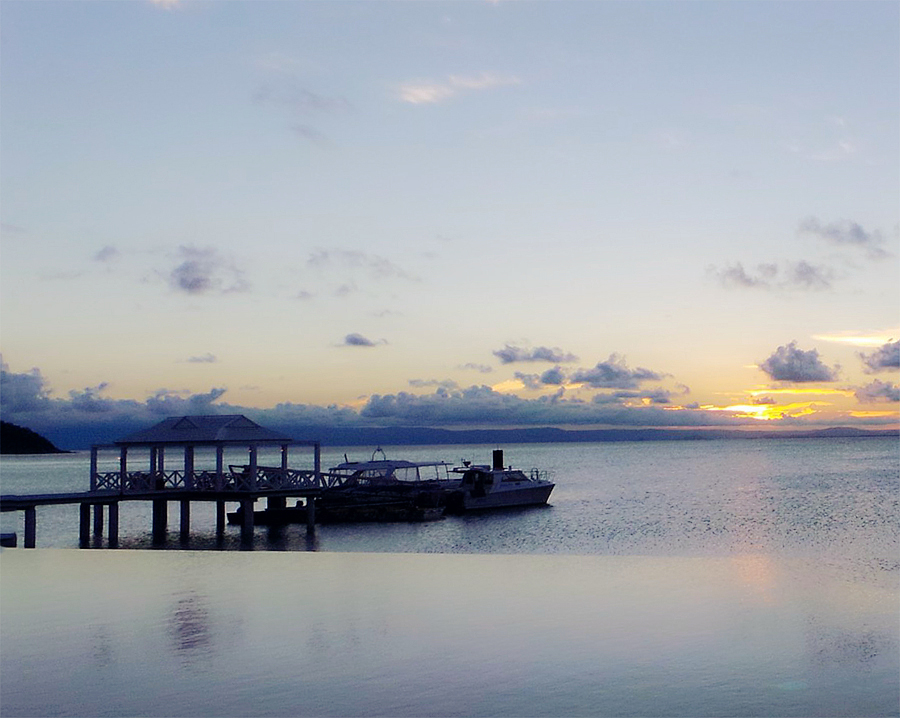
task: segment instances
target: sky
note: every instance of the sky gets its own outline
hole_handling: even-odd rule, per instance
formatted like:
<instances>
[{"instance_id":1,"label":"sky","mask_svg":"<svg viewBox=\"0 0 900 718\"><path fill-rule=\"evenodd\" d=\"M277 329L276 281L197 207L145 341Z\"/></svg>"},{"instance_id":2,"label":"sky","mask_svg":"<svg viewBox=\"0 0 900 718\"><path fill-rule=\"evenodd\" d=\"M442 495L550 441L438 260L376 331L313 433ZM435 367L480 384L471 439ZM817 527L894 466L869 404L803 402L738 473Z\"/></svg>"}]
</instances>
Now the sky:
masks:
<instances>
[{"instance_id":1,"label":"sky","mask_svg":"<svg viewBox=\"0 0 900 718\"><path fill-rule=\"evenodd\" d=\"M212 2L200 0L40 2L5 0L0 5L0 406L4 420L49 432L63 424L144 421L185 413L238 413L305 424L444 426L897 427L900 393L900 5L893 2L541 2Z\"/></svg>"}]
</instances>

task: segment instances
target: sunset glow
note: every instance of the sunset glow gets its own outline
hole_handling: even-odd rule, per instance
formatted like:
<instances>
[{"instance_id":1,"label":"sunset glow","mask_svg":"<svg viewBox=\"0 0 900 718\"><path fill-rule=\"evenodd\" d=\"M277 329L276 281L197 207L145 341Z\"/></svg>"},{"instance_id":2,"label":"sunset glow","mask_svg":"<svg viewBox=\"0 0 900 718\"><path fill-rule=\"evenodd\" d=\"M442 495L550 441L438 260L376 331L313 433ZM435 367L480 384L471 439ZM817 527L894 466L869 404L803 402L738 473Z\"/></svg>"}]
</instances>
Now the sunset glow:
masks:
<instances>
[{"instance_id":1,"label":"sunset glow","mask_svg":"<svg viewBox=\"0 0 900 718\"><path fill-rule=\"evenodd\" d=\"M900 69L886 59L900 56L897 3L373 3L31 2L7 0L0 29L2 400L3 419L50 432L84 425L86 435L179 413L242 413L285 426L596 426L643 427L850 426L879 429L900 427L900 169Z\"/></svg>"}]
</instances>

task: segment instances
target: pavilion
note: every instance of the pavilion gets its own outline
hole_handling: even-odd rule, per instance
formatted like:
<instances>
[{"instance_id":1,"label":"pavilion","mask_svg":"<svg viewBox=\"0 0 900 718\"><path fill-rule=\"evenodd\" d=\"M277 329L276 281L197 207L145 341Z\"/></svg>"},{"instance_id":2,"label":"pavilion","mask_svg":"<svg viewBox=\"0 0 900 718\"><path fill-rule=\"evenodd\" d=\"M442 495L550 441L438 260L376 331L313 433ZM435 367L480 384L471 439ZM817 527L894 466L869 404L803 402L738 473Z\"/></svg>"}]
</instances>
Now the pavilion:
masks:
<instances>
[{"instance_id":1,"label":"pavilion","mask_svg":"<svg viewBox=\"0 0 900 718\"><path fill-rule=\"evenodd\" d=\"M310 498L321 486L321 447L318 441L296 441L287 436L263 427L242 415L199 415L169 417L155 425L128 435L110 445L96 445L91 447L90 492L106 495L116 493L125 498L153 498L153 537L165 536L168 498L181 500L181 529L183 537L189 530L191 500L215 500L217 504L217 531L225 530L225 501L239 501L243 509L242 535L253 534L253 504L257 498L266 497L269 508L284 507L287 495L305 496L310 507L308 527L314 525L314 508ZM313 470L290 469L289 464L289 448L293 445L312 446L314 451ZM257 453L261 447L280 447L280 466L260 466ZM101 452L111 450L118 452L118 470L104 471L100 469ZM231 453L244 448L247 463L225 466L226 449ZM129 466L129 453L134 454L140 450L142 460L149 454L149 463L137 470ZM94 533L102 532L104 503L95 503ZM110 506L110 535L112 530L114 505ZM172 462L171 453L181 454L179 458ZM216 462L212 468L213 451Z\"/></svg>"}]
</instances>

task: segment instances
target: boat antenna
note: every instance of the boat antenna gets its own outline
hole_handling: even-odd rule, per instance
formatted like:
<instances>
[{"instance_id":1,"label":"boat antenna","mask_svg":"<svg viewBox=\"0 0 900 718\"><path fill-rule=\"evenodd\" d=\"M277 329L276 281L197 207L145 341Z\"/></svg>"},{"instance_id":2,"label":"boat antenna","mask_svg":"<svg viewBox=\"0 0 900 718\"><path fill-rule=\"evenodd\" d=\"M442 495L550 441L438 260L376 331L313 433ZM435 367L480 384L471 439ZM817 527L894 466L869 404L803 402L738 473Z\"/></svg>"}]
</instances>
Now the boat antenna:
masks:
<instances>
[{"instance_id":1,"label":"boat antenna","mask_svg":"<svg viewBox=\"0 0 900 718\"><path fill-rule=\"evenodd\" d=\"M386 455L382 447L378 446L373 453L372 456L371 460L373 461L377 460L375 458L378 453L380 452L384 460L386 461Z\"/></svg>"}]
</instances>

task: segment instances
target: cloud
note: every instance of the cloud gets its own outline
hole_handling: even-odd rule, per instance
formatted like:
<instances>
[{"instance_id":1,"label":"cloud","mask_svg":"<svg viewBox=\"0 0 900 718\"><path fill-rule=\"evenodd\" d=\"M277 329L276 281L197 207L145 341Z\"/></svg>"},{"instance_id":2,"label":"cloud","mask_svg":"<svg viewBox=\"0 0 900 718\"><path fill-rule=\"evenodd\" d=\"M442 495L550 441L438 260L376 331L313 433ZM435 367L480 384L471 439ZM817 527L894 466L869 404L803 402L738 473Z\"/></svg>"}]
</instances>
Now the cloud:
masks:
<instances>
[{"instance_id":1,"label":"cloud","mask_svg":"<svg viewBox=\"0 0 900 718\"><path fill-rule=\"evenodd\" d=\"M4 418L19 413L40 412L50 408L50 395L45 386L45 381L39 369L34 368L24 373L13 373L9 371L9 366L0 358L0 405Z\"/></svg>"},{"instance_id":2,"label":"cloud","mask_svg":"<svg viewBox=\"0 0 900 718\"><path fill-rule=\"evenodd\" d=\"M398 94L400 99L405 102L413 104L428 104L437 103L450 98L455 94L455 91L447 85L435 83L407 83L400 87Z\"/></svg>"},{"instance_id":3,"label":"cloud","mask_svg":"<svg viewBox=\"0 0 900 718\"><path fill-rule=\"evenodd\" d=\"M181 262L170 271L167 277L169 285L175 290L193 295L246 291L249 287L243 276L243 272L230 261L221 256L212 248L199 248L191 246L181 246L178 251Z\"/></svg>"},{"instance_id":4,"label":"cloud","mask_svg":"<svg viewBox=\"0 0 900 718\"><path fill-rule=\"evenodd\" d=\"M285 85L278 87L267 85L256 91L253 99L261 103L270 103L282 106L299 115L345 113L352 110L352 105L345 99L341 97L331 97L315 93L305 88L294 85Z\"/></svg>"},{"instance_id":5,"label":"cloud","mask_svg":"<svg viewBox=\"0 0 900 718\"><path fill-rule=\"evenodd\" d=\"M412 104L436 104L450 99L461 93L486 90L501 87L521 84L522 80L514 76L484 73L476 76L449 75L444 81L422 81L405 83L399 87L397 95L400 100Z\"/></svg>"},{"instance_id":6,"label":"cloud","mask_svg":"<svg viewBox=\"0 0 900 718\"><path fill-rule=\"evenodd\" d=\"M202 355L189 357L186 361L189 363L217 363L217 357L210 353L207 353Z\"/></svg>"},{"instance_id":7,"label":"cloud","mask_svg":"<svg viewBox=\"0 0 900 718\"><path fill-rule=\"evenodd\" d=\"M181 0L148 0L153 5L162 8L166 10L171 10L179 7L181 3Z\"/></svg>"},{"instance_id":8,"label":"cloud","mask_svg":"<svg viewBox=\"0 0 900 718\"><path fill-rule=\"evenodd\" d=\"M346 297L358 291L358 287L352 282L343 284L334 289L333 295L337 297Z\"/></svg>"},{"instance_id":9,"label":"cloud","mask_svg":"<svg viewBox=\"0 0 900 718\"><path fill-rule=\"evenodd\" d=\"M549 362L568 362L577 361L577 356L557 348L539 347L529 350L508 344L502 349L493 351L493 354L499 358L503 364L508 364L518 362L536 362L540 361Z\"/></svg>"},{"instance_id":10,"label":"cloud","mask_svg":"<svg viewBox=\"0 0 900 718\"><path fill-rule=\"evenodd\" d=\"M102 248L94 254L93 259L100 262L107 262L117 258L120 254L117 248L107 245Z\"/></svg>"},{"instance_id":11,"label":"cloud","mask_svg":"<svg viewBox=\"0 0 900 718\"><path fill-rule=\"evenodd\" d=\"M69 392L70 403L71 407L77 411L92 414L96 414L107 413L114 402L114 400L102 397L101 395L104 390L108 388L108 382L103 382L95 387L88 387L80 391L74 390Z\"/></svg>"},{"instance_id":12,"label":"cloud","mask_svg":"<svg viewBox=\"0 0 900 718\"><path fill-rule=\"evenodd\" d=\"M386 340L380 340L377 342L371 340L358 333L352 333L345 336L343 343L343 346L363 347L373 347L379 344L386 344Z\"/></svg>"},{"instance_id":13,"label":"cloud","mask_svg":"<svg viewBox=\"0 0 900 718\"><path fill-rule=\"evenodd\" d=\"M219 413L214 410L213 403L226 393L226 388L215 388L206 393L197 394L181 391L173 391L166 389L160 389L145 402L148 410L155 414L163 416L173 416L195 414L204 414Z\"/></svg>"},{"instance_id":14,"label":"cloud","mask_svg":"<svg viewBox=\"0 0 900 718\"><path fill-rule=\"evenodd\" d=\"M869 331L845 331L819 335L813 335L813 339L836 343L846 344L863 347L876 347L893 341L893 336L900 332L900 328L896 327L892 329L873 332Z\"/></svg>"},{"instance_id":15,"label":"cloud","mask_svg":"<svg viewBox=\"0 0 900 718\"><path fill-rule=\"evenodd\" d=\"M799 288L817 290L830 288L831 284L831 271L825 268L814 266L802 260L789 267L787 279L785 281L785 285Z\"/></svg>"},{"instance_id":16,"label":"cloud","mask_svg":"<svg viewBox=\"0 0 900 718\"><path fill-rule=\"evenodd\" d=\"M289 129L300 138L305 139L324 147L332 144L330 139L325 135L311 126L303 124L296 123L291 125Z\"/></svg>"},{"instance_id":17,"label":"cloud","mask_svg":"<svg viewBox=\"0 0 900 718\"><path fill-rule=\"evenodd\" d=\"M865 252L870 259L877 260L892 256L883 248L884 238L879 231L867 231L858 223L848 220L840 220L827 224L822 224L816 217L808 217L800 222L797 233L813 235L834 245L857 248Z\"/></svg>"},{"instance_id":18,"label":"cloud","mask_svg":"<svg viewBox=\"0 0 900 718\"><path fill-rule=\"evenodd\" d=\"M543 372L540 376L540 382L545 385L561 385L566 383L566 373L561 367L557 366Z\"/></svg>"},{"instance_id":19,"label":"cloud","mask_svg":"<svg viewBox=\"0 0 900 718\"><path fill-rule=\"evenodd\" d=\"M599 362L594 368L578 370L571 377L571 382L587 384L595 388L633 389L638 387L642 381L661 381L666 375L643 368L629 369L626 364L624 358L614 353L605 362Z\"/></svg>"},{"instance_id":20,"label":"cloud","mask_svg":"<svg viewBox=\"0 0 900 718\"><path fill-rule=\"evenodd\" d=\"M865 366L864 373L873 373L885 370L900 369L900 340L896 340L885 344L871 354L858 353Z\"/></svg>"},{"instance_id":21,"label":"cloud","mask_svg":"<svg viewBox=\"0 0 900 718\"><path fill-rule=\"evenodd\" d=\"M540 374L527 374L520 372L514 373L514 378L520 380L528 389L539 389L546 386L559 386L561 387L567 383L567 376L565 371L561 367L557 366L547 370Z\"/></svg>"},{"instance_id":22,"label":"cloud","mask_svg":"<svg viewBox=\"0 0 900 718\"><path fill-rule=\"evenodd\" d=\"M787 345L781 346L758 367L774 380L800 383L804 382L833 381L837 380L837 368L830 368L823 364L816 349L805 351L798 348L793 340Z\"/></svg>"},{"instance_id":23,"label":"cloud","mask_svg":"<svg viewBox=\"0 0 900 718\"><path fill-rule=\"evenodd\" d=\"M739 261L732 266L721 269L711 268L711 272L719 278L723 285L728 287L735 286L747 288L767 288L771 286L771 279L777 272L777 268L773 265L759 265L758 276L752 276L748 274L741 263Z\"/></svg>"},{"instance_id":24,"label":"cloud","mask_svg":"<svg viewBox=\"0 0 900 718\"><path fill-rule=\"evenodd\" d=\"M371 397L359 413L362 418L389 425L444 426L539 426L569 425L672 426L736 425L753 421L701 410L675 409L652 405L640 406L623 406L617 399L608 403L602 401L588 402L564 399L561 392L535 399L524 399L512 394L504 394L485 386L472 386L465 389L450 391L439 389L432 394L421 396L403 392L393 395Z\"/></svg>"},{"instance_id":25,"label":"cloud","mask_svg":"<svg viewBox=\"0 0 900 718\"><path fill-rule=\"evenodd\" d=\"M384 257L368 254L357 250L323 249L317 249L308 257L307 266L314 269L335 268L342 270L364 269L375 278L397 278L411 280L419 279Z\"/></svg>"},{"instance_id":26,"label":"cloud","mask_svg":"<svg viewBox=\"0 0 900 718\"><path fill-rule=\"evenodd\" d=\"M856 398L862 403L866 403L889 402L889 403L900 402L900 386L888 383L876 379L869 384L858 389L855 393Z\"/></svg>"},{"instance_id":27,"label":"cloud","mask_svg":"<svg viewBox=\"0 0 900 718\"><path fill-rule=\"evenodd\" d=\"M551 395L528 400L484 386L456 387L450 382L437 382L435 392L423 396L406 393L370 397L361 410L336 405L322 406L287 403L264 409L229 404L221 401L227 390L218 387L198 394L185 390L160 389L143 401L105 397L106 383L71 392L64 398L53 398L39 369L13 374L0 359L0 403L3 419L42 433L61 448L82 449L96 443L109 443L128 433L152 425L164 417L193 414L243 414L265 426L299 437L310 437L311 429L333 427L421 426L441 427L586 426L600 425L638 427L738 426L758 423L752 417L703 408L695 404L673 407L665 390L621 390L599 395L592 401L565 398L563 387ZM897 386L876 381L857 391L860 402L897 402ZM895 424L895 414L853 419L856 424ZM795 424L810 422L785 416L777 422ZM436 385L430 381L421 381L418 385Z\"/></svg>"},{"instance_id":28,"label":"cloud","mask_svg":"<svg viewBox=\"0 0 900 718\"><path fill-rule=\"evenodd\" d=\"M487 365L475 363L470 362L462 365L459 367L460 369L477 371L481 373L490 373L494 371L493 367Z\"/></svg>"},{"instance_id":29,"label":"cloud","mask_svg":"<svg viewBox=\"0 0 900 718\"><path fill-rule=\"evenodd\" d=\"M332 118L350 114L353 109L352 104L343 97L334 97L318 94L298 85L294 79L282 77L278 85L264 85L253 94L254 101L262 105L273 106L285 112L292 118L303 120L291 123L290 130L299 137L324 146L332 144L327 136L308 123L311 118ZM283 64L279 67L267 66L269 70L275 69L283 73L287 66Z\"/></svg>"},{"instance_id":30,"label":"cloud","mask_svg":"<svg viewBox=\"0 0 900 718\"><path fill-rule=\"evenodd\" d=\"M663 389L656 389L644 391L625 391L625 390L609 393L600 393L591 398L593 404L609 404L622 403L624 400L635 399L648 402L654 404L667 404L671 403L671 392Z\"/></svg>"},{"instance_id":31,"label":"cloud","mask_svg":"<svg viewBox=\"0 0 900 718\"><path fill-rule=\"evenodd\" d=\"M774 289L824 290L832 286L833 272L827 267L813 265L803 259L799 261L786 263L782 269L773 263L764 263L758 264L754 273L748 272L740 261L723 269L711 267L708 271L720 281L725 288Z\"/></svg>"},{"instance_id":32,"label":"cloud","mask_svg":"<svg viewBox=\"0 0 900 718\"><path fill-rule=\"evenodd\" d=\"M455 389L459 388L457 383L452 380L431 380L411 379L409 381L409 385L416 388L435 387L446 389Z\"/></svg>"}]
</instances>

